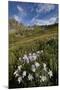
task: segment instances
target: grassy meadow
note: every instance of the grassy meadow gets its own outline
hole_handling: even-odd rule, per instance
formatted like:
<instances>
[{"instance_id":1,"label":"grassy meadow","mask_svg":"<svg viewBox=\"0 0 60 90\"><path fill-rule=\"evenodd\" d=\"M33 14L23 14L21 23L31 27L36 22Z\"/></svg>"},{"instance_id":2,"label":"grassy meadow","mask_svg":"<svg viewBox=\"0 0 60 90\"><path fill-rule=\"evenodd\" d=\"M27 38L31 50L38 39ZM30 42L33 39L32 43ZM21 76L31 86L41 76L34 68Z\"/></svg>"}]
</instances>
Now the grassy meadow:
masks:
<instances>
[{"instance_id":1,"label":"grassy meadow","mask_svg":"<svg viewBox=\"0 0 60 90\"><path fill-rule=\"evenodd\" d=\"M9 88L13 88L22 87L20 88L26 87L30 87L45 86L53 86L58 85L58 26L57 24L53 25L45 26L38 26L30 27L26 27L22 25L20 25L16 26L15 24L10 26L13 26L10 28L9 29ZM22 71L26 70L24 71L26 71L28 76L28 72L31 72L32 74L33 74L34 78L32 81L27 80L27 76L24 78L22 82L18 84L17 80L17 76L15 79L14 73L17 68L19 65L23 65L23 62L21 61L19 61L19 57L23 58L24 55L28 55L29 53L33 53L32 54L37 52L38 51L44 51L40 54L39 55L39 56L37 60L41 65L41 67L39 67L39 68L36 72L37 73L40 75L41 73L41 75L45 75L42 67L43 67L43 63L45 63L47 66L47 71L48 71L49 68L53 73L52 78L49 78L49 76L47 76L47 74L46 74L47 80L46 81L42 80L44 81L42 82L38 80L40 79L35 77L35 72L32 72L31 71L30 69L31 67L31 63L24 63L24 68L22 68ZM32 62L33 63L36 61ZM14 26L14 28L12 27ZM45 74L46 73L47 73L46 71Z\"/></svg>"}]
</instances>

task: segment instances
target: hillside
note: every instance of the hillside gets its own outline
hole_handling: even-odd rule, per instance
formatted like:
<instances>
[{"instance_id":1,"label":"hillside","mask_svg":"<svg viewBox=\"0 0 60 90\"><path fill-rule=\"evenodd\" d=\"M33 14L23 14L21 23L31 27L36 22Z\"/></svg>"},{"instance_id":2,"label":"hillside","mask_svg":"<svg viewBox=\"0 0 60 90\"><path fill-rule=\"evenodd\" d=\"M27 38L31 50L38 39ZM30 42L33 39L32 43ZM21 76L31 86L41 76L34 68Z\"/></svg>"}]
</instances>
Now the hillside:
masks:
<instances>
[{"instance_id":1,"label":"hillside","mask_svg":"<svg viewBox=\"0 0 60 90\"><path fill-rule=\"evenodd\" d=\"M14 31L16 32L10 33L11 31L9 33L9 44L10 48L12 48L22 45L26 43L29 44L27 43L31 43L37 40L43 40L41 41L48 40L50 38L57 36L58 30L58 24L46 26L39 26L27 27L23 28L25 27L21 24L17 24L19 23L15 22L15 24L14 24L12 23L13 30L14 28L17 29ZM18 28L19 29L15 28L17 26ZM16 23L16 26L14 27L14 26ZM13 20L13 22L14 22L14 21ZM11 24L10 23L10 25L11 25ZM29 28L29 29L28 30L28 28ZM34 29L31 29L32 28Z\"/></svg>"}]
</instances>

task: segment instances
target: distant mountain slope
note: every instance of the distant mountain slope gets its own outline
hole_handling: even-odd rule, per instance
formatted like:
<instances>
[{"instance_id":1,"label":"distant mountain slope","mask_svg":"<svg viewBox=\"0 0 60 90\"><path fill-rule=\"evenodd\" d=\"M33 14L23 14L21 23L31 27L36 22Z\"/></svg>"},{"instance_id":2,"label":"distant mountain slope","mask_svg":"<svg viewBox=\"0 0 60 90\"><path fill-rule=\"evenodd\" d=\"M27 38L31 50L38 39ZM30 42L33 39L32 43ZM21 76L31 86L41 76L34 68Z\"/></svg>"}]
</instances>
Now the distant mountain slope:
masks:
<instances>
[{"instance_id":1,"label":"distant mountain slope","mask_svg":"<svg viewBox=\"0 0 60 90\"><path fill-rule=\"evenodd\" d=\"M8 21L9 25L9 30L24 31L25 30L34 30L36 29L47 30L48 28L52 28L58 26L58 23L57 23L50 25L46 25L38 26L40 25L29 26L25 26L21 23L19 23L14 19L9 19L9 23Z\"/></svg>"},{"instance_id":2,"label":"distant mountain slope","mask_svg":"<svg viewBox=\"0 0 60 90\"><path fill-rule=\"evenodd\" d=\"M12 29L14 29L19 30L23 28L23 24L22 23L18 23L15 19L9 19L9 30Z\"/></svg>"}]
</instances>

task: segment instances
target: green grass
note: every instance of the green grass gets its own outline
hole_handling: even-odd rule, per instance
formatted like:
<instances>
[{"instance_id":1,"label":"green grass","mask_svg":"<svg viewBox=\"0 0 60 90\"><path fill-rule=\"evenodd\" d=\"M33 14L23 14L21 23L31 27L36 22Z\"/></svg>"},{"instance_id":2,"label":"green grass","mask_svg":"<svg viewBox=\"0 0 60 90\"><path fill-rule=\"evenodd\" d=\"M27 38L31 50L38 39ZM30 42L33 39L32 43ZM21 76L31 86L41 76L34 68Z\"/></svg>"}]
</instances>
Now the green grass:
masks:
<instances>
[{"instance_id":1,"label":"green grass","mask_svg":"<svg viewBox=\"0 0 60 90\"><path fill-rule=\"evenodd\" d=\"M13 73L15 69L16 69L19 64L20 64L18 59L20 58L18 57L22 57L24 54L28 54L30 52L34 52L38 50L44 50L44 53L41 57L41 61L42 61L46 62L49 68L51 68L51 69L54 73L54 78L52 82L54 83L51 85L57 85L58 83L58 27L56 26L50 26L45 29L49 29L48 30L44 31L42 29L42 32L39 28L35 28L35 31L22 31L24 32L23 35L21 35L17 37L16 36L16 32L12 33L9 33L9 81L12 81L13 79Z\"/></svg>"},{"instance_id":2,"label":"green grass","mask_svg":"<svg viewBox=\"0 0 60 90\"><path fill-rule=\"evenodd\" d=\"M53 25L53 28L51 28L49 27L47 31L45 30L40 30L39 28L32 31L24 30L26 31L24 31L22 36L17 36L16 38L16 33L12 34L14 33L10 34L9 35L9 47L11 48L21 45L21 44L30 43L36 40L43 40L43 41L48 39L57 35L58 31L57 30L57 26L54 27ZM26 33L28 33L27 37L26 34ZM28 34L32 33L31 34L31 35Z\"/></svg>"}]
</instances>

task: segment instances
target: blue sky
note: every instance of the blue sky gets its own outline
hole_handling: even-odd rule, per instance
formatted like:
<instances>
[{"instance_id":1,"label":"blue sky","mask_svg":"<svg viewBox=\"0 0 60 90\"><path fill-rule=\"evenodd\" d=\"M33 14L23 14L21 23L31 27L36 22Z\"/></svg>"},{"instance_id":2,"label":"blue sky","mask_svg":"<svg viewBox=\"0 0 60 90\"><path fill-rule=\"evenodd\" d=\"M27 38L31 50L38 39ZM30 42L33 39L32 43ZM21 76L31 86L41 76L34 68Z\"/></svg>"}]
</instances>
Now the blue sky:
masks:
<instances>
[{"instance_id":1,"label":"blue sky","mask_svg":"<svg viewBox=\"0 0 60 90\"><path fill-rule=\"evenodd\" d=\"M13 18L20 23L23 23L25 25L31 25L29 26L36 25L48 25L53 24L58 21L58 5L56 4L51 4L37 3L30 3L22 2L18 2L14 1L16 2L12 1L9 1L9 18Z\"/></svg>"}]
</instances>

